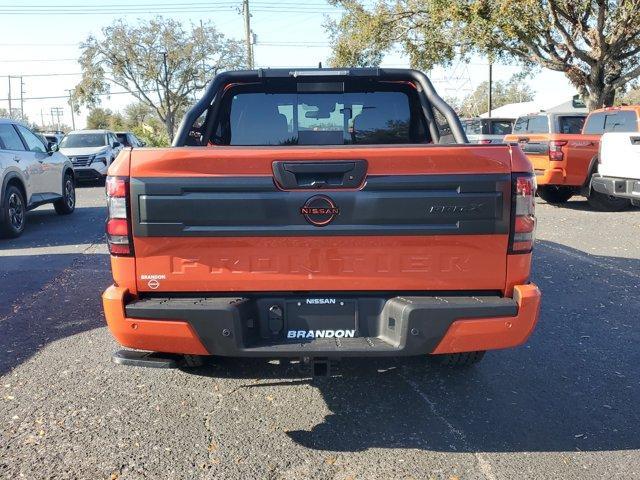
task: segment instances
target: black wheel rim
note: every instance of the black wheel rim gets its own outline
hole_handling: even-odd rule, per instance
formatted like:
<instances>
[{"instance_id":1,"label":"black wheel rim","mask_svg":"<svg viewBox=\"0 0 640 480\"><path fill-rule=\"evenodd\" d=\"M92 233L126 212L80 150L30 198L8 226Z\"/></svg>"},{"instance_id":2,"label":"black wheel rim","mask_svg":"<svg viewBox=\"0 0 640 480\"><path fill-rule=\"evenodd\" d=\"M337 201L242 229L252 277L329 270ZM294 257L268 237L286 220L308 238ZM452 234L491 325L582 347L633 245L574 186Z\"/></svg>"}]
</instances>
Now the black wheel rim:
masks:
<instances>
[{"instance_id":1,"label":"black wheel rim","mask_svg":"<svg viewBox=\"0 0 640 480\"><path fill-rule=\"evenodd\" d=\"M73 209L75 205L75 189L73 183L69 178L65 183L65 200L66 204L69 209Z\"/></svg>"},{"instance_id":2,"label":"black wheel rim","mask_svg":"<svg viewBox=\"0 0 640 480\"><path fill-rule=\"evenodd\" d=\"M14 192L10 194L8 201L9 219L12 226L15 230L19 230L23 227L25 216L25 212L24 205L22 199L19 194Z\"/></svg>"}]
</instances>

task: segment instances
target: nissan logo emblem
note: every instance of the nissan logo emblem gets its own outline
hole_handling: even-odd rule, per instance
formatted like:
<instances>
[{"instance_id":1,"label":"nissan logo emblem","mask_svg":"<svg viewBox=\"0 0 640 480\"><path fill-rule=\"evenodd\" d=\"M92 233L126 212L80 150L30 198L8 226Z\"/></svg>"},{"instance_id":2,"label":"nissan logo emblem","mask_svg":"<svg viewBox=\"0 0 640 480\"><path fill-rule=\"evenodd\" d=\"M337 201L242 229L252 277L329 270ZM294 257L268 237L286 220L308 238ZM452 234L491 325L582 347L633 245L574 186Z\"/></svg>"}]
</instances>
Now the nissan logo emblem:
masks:
<instances>
[{"instance_id":1,"label":"nissan logo emblem","mask_svg":"<svg viewBox=\"0 0 640 480\"><path fill-rule=\"evenodd\" d=\"M300 209L300 212L310 224L320 227L325 226L332 222L340 212L340 210L333 200L329 197L325 195L317 195L308 199Z\"/></svg>"}]
</instances>

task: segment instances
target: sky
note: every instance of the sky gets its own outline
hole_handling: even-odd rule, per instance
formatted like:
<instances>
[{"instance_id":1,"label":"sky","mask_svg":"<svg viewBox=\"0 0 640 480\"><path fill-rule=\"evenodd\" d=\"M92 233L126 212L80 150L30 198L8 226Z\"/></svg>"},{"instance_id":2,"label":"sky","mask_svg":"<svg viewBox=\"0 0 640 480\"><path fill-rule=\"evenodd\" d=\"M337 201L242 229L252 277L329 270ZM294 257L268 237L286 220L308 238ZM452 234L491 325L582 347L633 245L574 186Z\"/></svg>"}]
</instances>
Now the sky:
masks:
<instances>
[{"instance_id":1,"label":"sky","mask_svg":"<svg viewBox=\"0 0 640 480\"><path fill-rule=\"evenodd\" d=\"M244 24L241 12L242 0L102 0L98 2L83 0L0 0L0 17L2 21L0 32L0 108L8 108L9 76L22 76L25 114L35 123L51 123L51 108L62 108L61 122L72 125L71 112L66 98L40 98L45 97L64 97L80 80L78 58L80 54L79 44L90 35L99 35L101 29L117 18L125 18L128 22L147 21L156 14L176 19L186 24L209 20L228 38L244 39ZM329 38L323 27L326 18L339 18L341 10L331 7L323 0L294 1L250 0L252 32L258 37L254 49L256 67L316 67L320 61L325 65L330 53ZM457 62L451 67L434 69L430 74L436 89L445 97L462 97L472 91L479 83L488 79L488 62L482 58L474 58L467 62ZM535 100L547 105L563 103L576 93L562 73L542 70L527 80L535 94ZM119 112L135 99L129 95L113 95L102 99L102 106ZM521 69L516 65L493 65L493 81L507 80ZM407 57L399 53L386 56L382 66L395 67L409 67ZM20 78L11 78L12 108L20 108ZM75 118L76 129L85 127L87 110L83 109Z\"/></svg>"}]
</instances>

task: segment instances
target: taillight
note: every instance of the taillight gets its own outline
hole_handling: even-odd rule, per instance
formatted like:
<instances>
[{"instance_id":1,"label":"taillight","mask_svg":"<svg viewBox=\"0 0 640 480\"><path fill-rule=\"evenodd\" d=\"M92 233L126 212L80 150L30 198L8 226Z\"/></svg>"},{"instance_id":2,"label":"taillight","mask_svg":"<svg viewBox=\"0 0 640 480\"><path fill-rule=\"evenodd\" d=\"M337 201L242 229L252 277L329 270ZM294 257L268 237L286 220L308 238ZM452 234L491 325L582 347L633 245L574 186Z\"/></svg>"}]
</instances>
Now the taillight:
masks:
<instances>
[{"instance_id":1,"label":"taillight","mask_svg":"<svg viewBox=\"0 0 640 480\"><path fill-rule=\"evenodd\" d=\"M530 173L524 174L513 174L512 181L512 214L509 253L526 253L531 252L533 245L536 225L535 206L536 181L534 176Z\"/></svg>"},{"instance_id":2,"label":"taillight","mask_svg":"<svg viewBox=\"0 0 640 480\"><path fill-rule=\"evenodd\" d=\"M562 147L567 145L567 141L553 140L549 142L549 156L550 160L555 161L562 161L564 157Z\"/></svg>"},{"instance_id":3,"label":"taillight","mask_svg":"<svg viewBox=\"0 0 640 480\"><path fill-rule=\"evenodd\" d=\"M109 251L112 255L123 256L131 256L133 253L133 245L131 232L130 209L128 197L129 191L129 179L125 177L108 176L106 182L106 190L108 206L108 216L106 224L106 235Z\"/></svg>"}]
</instances>

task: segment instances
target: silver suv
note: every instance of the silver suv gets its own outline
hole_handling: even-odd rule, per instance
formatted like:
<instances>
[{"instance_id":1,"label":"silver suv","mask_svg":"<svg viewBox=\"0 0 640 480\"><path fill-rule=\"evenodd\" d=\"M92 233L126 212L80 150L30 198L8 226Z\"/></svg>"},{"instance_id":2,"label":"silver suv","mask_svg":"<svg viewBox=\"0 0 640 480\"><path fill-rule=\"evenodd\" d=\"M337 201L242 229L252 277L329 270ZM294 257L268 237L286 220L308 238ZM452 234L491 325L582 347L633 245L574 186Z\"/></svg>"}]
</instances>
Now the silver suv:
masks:
<instances>
[{"instance_id":1,"label":"silver suv","mask_svg":"<svg viewBox=\"0 0 640 480\"><path fill-rule=\"evenodd\" d=\"M123 148L122 144L118 140L113 132L106 130L80 130L68 133L61 141L59 145L61 153L69 157L73 165L78 180L99 180L105 178L109 166Z\"/></svg>"},{"instance_id":2,"label":"silver suv","mask_svg":"<svg viewBox=\"0 0 640 480\"><path fill-rule=\"evenodd\" d=\"M27 211L47 203L53 203L56 212L63 215L72 213L75 208L75 179L72 165L68 158L57 151L57 145L51 143L47 145L25 125L10 119L0 119L0 236L11 237L18 237L25 228Z\"/></svg>"}]
</instances>

